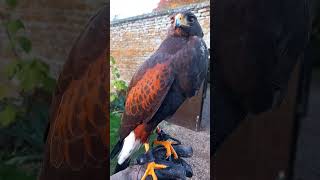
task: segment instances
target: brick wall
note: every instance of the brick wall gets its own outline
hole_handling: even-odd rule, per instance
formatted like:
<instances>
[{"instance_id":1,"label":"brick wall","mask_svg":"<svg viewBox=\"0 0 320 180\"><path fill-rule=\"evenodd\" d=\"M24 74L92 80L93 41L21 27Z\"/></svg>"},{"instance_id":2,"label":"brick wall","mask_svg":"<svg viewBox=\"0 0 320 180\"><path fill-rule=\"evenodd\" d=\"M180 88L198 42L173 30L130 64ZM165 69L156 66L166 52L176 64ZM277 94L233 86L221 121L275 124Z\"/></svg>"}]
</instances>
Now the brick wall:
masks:
<instances>
[{"instance_id":1,"label":"brick wall","mask_svg":"<svg viewBox=\"0 0 320 180\"><path fill-rule=\"evenodd\" d=\"M13 15L21 18L25 24L28 36L31 40L33 44L32 54L37 57L39 57L50 64L53 75L58 75L65 60L75 40L81 31L83 30L86 23L89 19L105 2L105 0L27 0L18 0L19 5ZM5 51L5 48L7 44L7 38L2 27L0 25L0 67L7 63L12 55ZM0 10L1 12L5 11L4 7L0 5Z\"/></svg>"},{"instance_id":2,"label":"brick wall","mask_svg":"<svg viewBox=\"0 0 320 180\"><path fill-rule=\"evenodd\" d=\"M114 21L111 22L110 35L111 54L116 60L121 73L122 78L128 82L137 68L137 67L149 57L158 47L166 36L167 28L170 24L169 16L174 12L184 9L189 9L196 15L204 33L204 39L209 49L210 46L210 6L208 1L203 3L190 5L176 9L160 12L147 14Z\"/></svg>"}]
</instances>

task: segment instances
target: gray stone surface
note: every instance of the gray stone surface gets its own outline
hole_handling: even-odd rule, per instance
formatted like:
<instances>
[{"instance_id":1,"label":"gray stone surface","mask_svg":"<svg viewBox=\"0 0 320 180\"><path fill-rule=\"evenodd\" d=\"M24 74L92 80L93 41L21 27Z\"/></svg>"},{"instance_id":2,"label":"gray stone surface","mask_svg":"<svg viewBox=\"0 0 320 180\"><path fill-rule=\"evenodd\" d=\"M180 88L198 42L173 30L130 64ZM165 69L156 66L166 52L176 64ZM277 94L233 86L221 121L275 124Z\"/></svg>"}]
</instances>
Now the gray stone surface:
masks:
<instances>
[{"instance_id":1,"label":"gray stone surface","mask_svg":"<svg viewBox=\"0 0 320 180\"><path fill-rule=\"evenodd\" d=\"M203 127L202 130L197 132L180 126L174 125L164 121L159 126L167 133L180 140L182 144L191 146L193 149L193 157L184 159L192 166L194 176L190 179L197 180L206 180L210 179L210 91L208 86L207 95L204 102L203 111L203 117L201 126Z\"/></svg>"}]
</instances>

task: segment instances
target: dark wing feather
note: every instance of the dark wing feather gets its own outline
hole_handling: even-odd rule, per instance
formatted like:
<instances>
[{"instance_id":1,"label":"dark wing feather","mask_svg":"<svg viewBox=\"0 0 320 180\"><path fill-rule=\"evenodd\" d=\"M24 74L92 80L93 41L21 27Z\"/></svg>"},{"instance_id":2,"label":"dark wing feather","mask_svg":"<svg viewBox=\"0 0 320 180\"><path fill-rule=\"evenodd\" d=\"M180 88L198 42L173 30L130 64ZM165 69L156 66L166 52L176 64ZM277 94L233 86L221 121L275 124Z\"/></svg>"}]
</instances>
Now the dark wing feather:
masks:
<instances>
[{"instance_id":1,"label":"dark wing feather","mask_svg":"<svg viewBox=\"0 0 320 180\"><path fill-rule=\"evenodd\" d=\"M106 34L107 28L107 7L103 7L90 21L85 30L76 41L75 45L72 49L68 59L63 68L63 70L59 77L56 91L53 98L51 115L50 126L46 143L45 155L43 164L39 179L44 179L48 180L53 179L87 179L94 175L98 179L105 179L108 174L106 170L108 157L107 148L109 138L107 137L108 105L108 99L109 74L106 70L107 62L108 43Z\"/></svg>"},{"instance_id":2,"label":"dark wing feather","mask_svg":"<svg viewBox=\"0 0 320 180\"><path fill-rule=\"evenodd\" d=\"M186 46L181 51L177 53L174 57L173 65L177 75L177 79L180 87L185 96L188 97L194 96L199 89L207 74L208 68L208 50L205 43L202 38L195 36L190 37Z\"/></svg>"}]
</instances>

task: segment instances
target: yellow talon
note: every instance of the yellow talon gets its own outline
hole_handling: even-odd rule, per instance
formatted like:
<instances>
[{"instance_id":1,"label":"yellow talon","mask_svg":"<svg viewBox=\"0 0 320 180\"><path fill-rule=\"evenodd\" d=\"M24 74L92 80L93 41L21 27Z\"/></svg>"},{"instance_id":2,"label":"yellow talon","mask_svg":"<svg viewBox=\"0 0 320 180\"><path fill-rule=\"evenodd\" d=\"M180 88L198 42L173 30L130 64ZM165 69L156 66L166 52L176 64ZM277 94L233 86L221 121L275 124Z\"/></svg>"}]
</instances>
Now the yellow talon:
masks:
<instances>
[{"instance_id":1,"label":"yellow talon","mask_svg":"<svg viewBox=\"0 0 320 180\"><path fill-rule=\"evenodd\" d=\"M141 179L141 180L145 180L147 177L147 176L151 175L153 179L153 180L157 180L158 179L156 175L154 170L157 169L162 169L167 167L166 165L158 164L157 164L154 162L150 162L149 164L148 162L147 168L142 178Z\"/></svg>"},{"instance_id":2,"label":"yellow talon","mask_svg":"<svg viewBox=\"0 0 320 180\"><path fill-rule=\"evenodd\" d=\"M148 143L144 143L145 151L148 152L150 148Z\"/></svg>"},{"instance_id":3,"label":"yellow talon","mask_svg":"<svg viewBox=\"0 0 320 180\"><path fill-rule=\"evenodd\" d=\"M161 145L165 147L166 151L166 158L168 158L172 153L174 157L174 159L178 159L178 156L176 152L172 146L172 142L168 141L161 141L155 140L154 143L156 145Z\"/></svg>"}]
</instances>

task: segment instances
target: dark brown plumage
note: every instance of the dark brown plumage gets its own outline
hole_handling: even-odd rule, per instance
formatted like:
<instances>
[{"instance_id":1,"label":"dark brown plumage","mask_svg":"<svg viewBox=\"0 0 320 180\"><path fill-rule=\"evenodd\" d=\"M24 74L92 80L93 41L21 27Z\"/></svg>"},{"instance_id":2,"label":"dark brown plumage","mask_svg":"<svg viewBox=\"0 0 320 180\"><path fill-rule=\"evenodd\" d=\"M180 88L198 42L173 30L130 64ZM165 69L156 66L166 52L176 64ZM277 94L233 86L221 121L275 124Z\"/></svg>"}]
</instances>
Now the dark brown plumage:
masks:
<instances>
[{"instance_id":1,"label":"dark brown plumage","mask_svg":"<svg viewBox=\"0 0 320 180\"><path fill-rule=\"evenodd\" d=\"M161 121L166 119L173 115L182 103L188 98L194 95L205 78L207 70L208 50L202 38L203 34L202 30L195 16L190 12L184 12L173 17L181 17L178 22L177 18L172 20L172 25L168 32L167 36L158 49L153 55L142 64L132 78L128 88L124 114L123 115L119 132L120 140L111 153L111 159L121 150L127 148L123 141L133 131L137 142L141 143L145 143L152 132ZM122 164L121 159L118 165Z\"/></svg>"},{"instance_id":2,"label":"dark brown plumage","mask_svg":"<svg viewBox=\"0 0 320 180\"><path fill-rule=\"evenodd\" d=\"M39 180L78 180L94 178L96 180L104 180L109 176L108 165L108 150L109 138L107 135L109 116L108 98L109 78L109 74L107 70L107 59L109 51L109 47L107 33L108 30L107 9L106 5L92 18L86 27L84 32L80 35L72 49L68 58L59 77L51 108L50 125L47 134L43 164L39 176Z\"/></svg>"}]
</instances>

